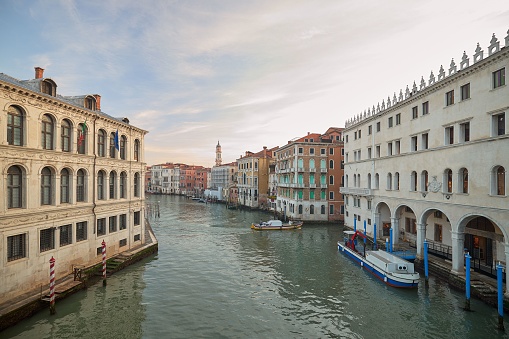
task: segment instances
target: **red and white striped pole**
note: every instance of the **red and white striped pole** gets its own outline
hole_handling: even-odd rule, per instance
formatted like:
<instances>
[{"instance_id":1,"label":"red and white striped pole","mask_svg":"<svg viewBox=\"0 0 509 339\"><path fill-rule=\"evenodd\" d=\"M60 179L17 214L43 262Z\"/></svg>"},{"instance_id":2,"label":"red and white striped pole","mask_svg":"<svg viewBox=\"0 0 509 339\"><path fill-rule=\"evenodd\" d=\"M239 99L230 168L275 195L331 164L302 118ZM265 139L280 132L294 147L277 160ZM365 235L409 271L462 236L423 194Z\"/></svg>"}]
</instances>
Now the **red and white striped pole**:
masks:
<instances>
[{"instance_id":1,"label":"red and white striped pole","mask_svg":"<svg viewBox=\"0 0 509 339\"><path fill-rule=\"evenodd\" d=\"M52 315L56 313L55 306L55 260L52 256L49 262L50 262L50 314Z\"/></svg>"},{"instance_id":2,"label":"red and white striped pole","mask_svg":"<svg viewBox=\"0 0 509 339\"><path fill-rule=\"evenodd\" d=\"M104 240L102 242L102 270L103 282L103 286L106 286L106 244Z\"/></svg>"}]
</instances>

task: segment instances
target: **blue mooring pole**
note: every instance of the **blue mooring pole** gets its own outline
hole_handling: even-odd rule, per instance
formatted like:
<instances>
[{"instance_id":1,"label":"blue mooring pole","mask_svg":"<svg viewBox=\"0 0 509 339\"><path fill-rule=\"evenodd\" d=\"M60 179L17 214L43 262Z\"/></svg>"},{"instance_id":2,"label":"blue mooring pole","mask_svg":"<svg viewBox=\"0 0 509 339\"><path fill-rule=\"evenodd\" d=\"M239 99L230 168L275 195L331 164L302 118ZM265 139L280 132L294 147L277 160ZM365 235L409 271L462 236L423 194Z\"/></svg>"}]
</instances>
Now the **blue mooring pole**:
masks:
<instances>
[{"instance_id":1,"label":"blue mooring pole","mask_svg":"<svg viewBox=\"0 0 509 339\"><path fill-rule=\"evenodd\" d=\"M366 229L366 220L364 220L364 235L366 236L366 232L367 234ZM367 241L366 237L364 239L364 244L366 244L366 239Z\"/></svg>"},{"instance_id":2,"label":"blue mooring pole","mask_svg":"<svg viewBox=\"0 0 509 339\"><path fill-rule=\"evenodd\" d=\"M374 248L376 251L377 247L377 242L376 223L374 223L373 236L374 244Z\"/></svg>"},{"instance_id":3,"label":"blue mooring pole","mask_svg":"<svg viewBox=\"0 0 509 339\"><path fill-rule=\"evenodd\" d=\"M393 251L393 230L391 226L390 230L389 243L389 252L392 253Z\"/></svg>"},{"instance_id":4,"label":"blue mooring pole","mask_svg":"<svg viewBox=\"0 0 509 339\"><path fill-rule=\"evenodd\" d=\"M354 218L354 233L356 231L357 225L357 218Z\"/></svg>"},{"instance_id":5,"label":"blue mooring pole","mask_svg":"<svg viewBox=\"0 0 509 339\"><path fill-rule=\"evenodd\" d=\"M504 330L503 311L503 267L499 262L496 267L497 271L497 280L498 302L498 329L500 330Z\"/></svg>"},{"instance_id":6,"label":"blue mooring pole","mask_svg":"<svg viewBox=\"0 0 509 339\"><path fill-rule=\"evenodd\" d=\"M424 241L424 259L425 277L425 286L428 286L429 282L429 275L428 258L428 247L429 245L427 241L425 239Z\"/></svg>"},{"instance_id":7,"label":"blue mooring pole","mask_svg":"<svg viewBox=\"0 0 509 339\"><path fill-rule=\"evenodd\" d=\"M466 282L466 295L465 308L466 312L471 310L470 305L470 292L471 287L470 280L470 271L471 261L471 257L468 252L465 254L465 258Z\"/></svg>"}]
</instances>

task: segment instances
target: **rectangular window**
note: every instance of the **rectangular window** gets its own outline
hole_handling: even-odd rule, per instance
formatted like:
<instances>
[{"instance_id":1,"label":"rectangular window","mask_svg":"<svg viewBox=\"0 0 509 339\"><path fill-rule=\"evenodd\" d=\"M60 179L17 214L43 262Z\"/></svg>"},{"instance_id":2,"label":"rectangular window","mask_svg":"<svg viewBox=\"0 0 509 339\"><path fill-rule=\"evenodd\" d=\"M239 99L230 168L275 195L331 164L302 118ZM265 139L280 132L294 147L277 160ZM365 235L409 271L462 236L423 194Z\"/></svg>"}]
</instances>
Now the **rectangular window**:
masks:
<instances>
[{"instance_id":1,"label":"rectangular window","mask_svg":"<svg viewBox=\"0 0 509 339\"><path fill-rule=\"evenodd\" d=\"M389 128L393 127L393 117L389 117L388 120L388 126Z\"/></svg>"},{"instance_id":2,"label":"rectangular window","mask_svg":"<svg viewBox=\"0 0 509 339\"><path fill-rule=\"evenodd\" d=\"M494 72L493 73L493 88L495 88L506 85L505 84L505 68L503 68Z\"/></svg>"},{"instance_id":3,"label":"rectangular window","mask_svg":"<svg viewBox=\"0 0 509 339\"><path fill-rule=\"evenodd\" d=\"M422 141L421 145L422 149L428 149L428 142L429 138L428 137L428 133L424 133L422 134L422 138L421 142Z\"/></svg>"},{"instance_id":4,"label":"rectangular window","mask_svg":"<svg viewBox=\"0 0 509 339\"><path fill-rule=\"evenodd\" d=\"M504 135L505 133L505 112L503 113L497 114L492 116L493 134L493 136L497 136Z\"/></svg>"},{"instance_id":5,"label":"rectangular window","mask_svg":"<svg viewBox=\"0 0 509 339\"><path fill-rule=\"evenodd\" d=\"M400 142L401 141L397 140L395 142L395 153L396 155L400 154Z\"/></svg>"},{"instance_id":6,"label":"rectangular window","mask_svg":"<svg viewBox=\"0 0 509 339\"><path fill-rule=\"evenodd\" d=\"M371 200L367 200L367 209L370 210L371 210L372 202ZM368 224L370 224L370 220L372 219L368 219Z\"/></svg>"},{"instance_id":7,"label":"rectangular window","mask_svg":"<svg viewBox=\"0 0 509 339\"><path fill-rule=\"evenodd\" d=\"M429 114L429 102L427 101L422 104L422 115L426 115Z\"/></svg>"},{"instance_id":8,"label":"rectangular window","mask_svg":"<svg viewBox=\"0 0 509 339\"><path fill-rule=\"evenodd\" d=\"M55 248L55 229L53 228L48 228L40 231L40 252L42 252L50 250Z\"/></svg>"},{"instance_id":9,"label":"rectangular window","mask_svg":"<svg viewBox=\"0 0 509 339\"><path fill-rule=\"evenodd\" d=\"M102 218L97 220L97 234L98 236L107 234L106 233L106 218Z\"/></svg>"},{"instance_id":10,"label":"rectangular window","mask_svg":"<svg viewBox=\"0 0 509 339\"><path fill-rule=\"evenodd\" d=\"M303 148L299 147L298 150L298 154L302 155L303 153Z\"/></svg>"},{"instance_id":11,"label":"rectangular window","mask_svg":"<svg viewBox=\"0 0 509 339\"><path fill-rule=\"evenodd\" d=\"M76 223L76 242L83 241L87 239L87 222L80 222Z\"/></svg>"},{"instance_id":12,"label":"rectangular window","mask_svg":"<svg viewBox=\"0 0 509 339\"><path fill-rule=\"evenodd\" d=\"M119 242L119 247L123 247L127 245L127 240L125 237L123 240L122 238Z\"/></svg>"},{"instance_id":13,"label":"rectangular window","mask_svg":"<svg viewBox=\"0 0 509 339\"><path fill-rule=\"evenodd\" d=\"M418 117L418 107L416 106L412 108L412 119L417 119Z\"/></svg>"},{"instance_id":14,"label":"rectangular window","mask_svg":"<svg viewBox=\"0 0 509 339\"><path fill-rule=\"evenodd\" d=\"M12 261L27 257L26 256L26 233L7 237L7 262Z\"/></svg>"},{"instance_id":15,"label":"rectangular window","mask_svg":"<svg viewBox=\"0 0 509 339\"><path fill-rule=\"evenodd\" d=\"M454 127L452 126L445 128L445 143L446 145L450 145L454 143Z\"/></svg>"},{"instance_id":16,"label":"rectangular window","mask_svg":"<svg viewBox=\"0 0 509 339\"><path fill-rule=\"evenodd\" d=\"M355 131L354 134L354 140L357 140L357 131Z\"/></svg>"},{"instance_id":17,"label":"rectangular window","mask_svg":"<svg viewBox=\"0 0 509 339\"><path fill-rule=\"evenodd\" d=\"M372 157L372 148L370 147L368 147L368 159L371 159Z\"/></svg>"},{"instance_id":18,"label":"rectangular window","mask_svg":"<svg viewBox=\"0 0 509 339\"><path fill-rule=\"evenodd\" d=\"M67 245L72 244L72 225L70 224L68 225L60 226L60 246L64 246Z\"/></svg>"},{"instance_id":19,"label":"rectangular window","mask_svg":"<svg viewBox=\"0 0 509 339\"><path fill-rule=\"evenodd\" d=\"M314 149L315 148L310 148L309 151L310 154L313 155L315 154Z\"/></svg>"},{"instance_id":20,"label":"rectangular window","mask_svg":"<svg viewBox=\"0 0 509 339\"><path fill-rule=\"evenodd\" d=\"M446 107L447 106L454 104L454 90L450 91L445 94Z\"/></svg>"},{"instance_id":21,"label":"rectangular window","mask_svg":"<svg viewBox=\"0 0 509 339\"><path fill-rule=\"evenodd\" d=\"M334 199L334 193L335 192L331 191L329 193L329 199L332 200Z\"/></svg>"},{"instance_id":22,"label":"rectangular window","mask_svg":"<svg viewBox=\"0 0 509 339\"><path fill-rule=\"evenodd\" d=\"M335 206L331 205L329 207L329 214L332 215L334 214L334 207Z\"/></svg>"},{"instance_id":23,"label":"rectangular window","mask_svg":"<svg viewBox=\"0 0 509 339\"><path fill-rule=\"evenodd\" d=\"M375 146L375 157L378 158L380 157L380 145L376 145L378 146Z\"/></svg>"},{"instance_id":24,"label":"rectangular window","mask_svg":"<svg viewBox=\"0 0 509 339\"><path fill-rule=\"evenodd\" d=\"M461 99L462 101L470 98L470 85L469 83L464 85L460 87L461 92Z\"/></svg>"},{"instance_id":25,"label":"rectangular window","mask_svg":"<svg viewBox=\"0 0 509 339\"><path fill-rule=\"evenodd\" d=\"M368 135L371 135L372 133L372 125L369 125L368 128Z\"/></svg>"},{"instance_id":26,"label":"rectangular window","mask_svg":"<svg viewBox=\"0 0 509 339\"><path fill-rule=\"evenodd\" d=\"M127 228L127 221L126 214L123 214L119 216L119 229L122 230Z\"/></svg>"},{"instance_id":27,"label":"rectangular window","mask_svg":"<svg viewBox=\"0 0 509 339\"><path fill-rule=\"evenodd\" d=\"M466 142L470 141L470 124L469 122L465 122L465 123L460 124L460 136L461 142Z\"/></svg>"},{"instance_id":28,"label":"rectangular window","mask_svg":"<svg viewBox=\"0 0 509 339\"><path fill-rule=\"evenodd\" d=\"M136 234L135 236L134 234L134 241L140 241L141 239L141 235L140 234Z\"/></svg>"},{"instance_id":29,"label":"rectangular window","mask_svg":"<svg viewBox=\"0 0 509 339\"><path fill-rule=\"evenodd\" d=\"M412 136L411 139L411 151L413 151L413 152L417 151L417 136Z\"/></svg>"},{"instance_id":30,"label":"rectangular window","mask_svg":"<svg viewBox=\"0 0 509 339\"><path fill-rule=\"evenodd\" d=\"M140 211L136 211L135 213L134 211L134 224L135 226L140 225Z\"/></svg>"},{"instance_id":31,"label":"rectangular window","mask_svg":"<svg viewBox=\"0 0 509 339\"><path fill-rule=\"evenodd\" d=\"M381 127L381 123L379 122L377 122L376 125L376 132L380 132Z\"/></svg>"},{"instance_id":32,"label":"rectangular window","mask_svg":"<svg viewBox=\"0 0 509 339\"><path fill-rule=\"evenodd\" d=\"M117 230L117 217L115 216L111 216L113 217L109 217L109 233L116 232Z\"/></svg>"},{"instance_id":33,"label":"rectangular window","mask_svg":"<svg viewBox=\"0 0 509 339\"><path fill-rule=\"evenodd\" d=\"M399 113L397 114L396 115L396 119L395 123L396 125L400 125L401 123L401 114Z\"/></svg>"},{"instance_id":34,"label":"rectangular window","mask_svg":"<svg viewBox=\"0 0 509 339\"><path fill-rule=\"evenodd\" d=\"M321 148L320 150L320 154L322 155L326 155L326 149L325 148ZM347 138L348 140L348 137Z\"/></svg>"},{"instance_id":35,"label":"rectangular window","mask_svg":"<svg viewBox=\"0 0 509 339\"><path fill-rule=\"evenodd\" d=\"M361 132L363 131L359 130L358 133L358 137L360 140L361 137L362 132L361 134Z\"/></svg>"},{"instance_id":36,"label":"rectangular window","mask_svg":"<svg viewBox=\"0 0 509 339\"><path fill-rule=\"evenodd\" d=\"M393 155L393 146L392 142L389 142L388 145L388 154L389 156Z\"/></svg>"},{"instance_id":37,"label":"rectangular window","mask_svg":"<svg viewBox=\"0 0 509 339\"><path fill-rule=\"evenodd\" d=\"M329 148L329 155L334 155L334 149L333 148Z\"/></svg>"}]
</instances>

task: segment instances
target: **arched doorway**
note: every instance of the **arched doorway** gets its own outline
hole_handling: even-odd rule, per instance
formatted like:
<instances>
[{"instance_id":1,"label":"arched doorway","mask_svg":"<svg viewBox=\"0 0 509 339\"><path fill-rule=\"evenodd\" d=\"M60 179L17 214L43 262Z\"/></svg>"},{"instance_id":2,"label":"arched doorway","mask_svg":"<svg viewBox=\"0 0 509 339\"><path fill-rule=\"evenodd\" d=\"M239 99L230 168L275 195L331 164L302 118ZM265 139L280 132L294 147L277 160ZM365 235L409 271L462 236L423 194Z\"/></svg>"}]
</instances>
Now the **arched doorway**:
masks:
<instances>
[{"instance_id":1,"label":"arched doorway","mask_svg":"<svg viewBox=\"0 0 509 339\"><path fill-rule=\"evenodd\" d=\"M403 206L399 206L395 213L395 218L399 225L399 234L398 236L400 240L406 241L411 243L415 243L417 239L417 219L415 214L412 208L406 205L401 205Z\"/></svg>"},{"instance_id":2,"label":"arched doorway","mask_svg":"<svg viewBox=\"0 0 509 339\"><path fill-rule=\"evenodd\" d=\"M478 216L467 222L464 232L465 234L464 246L465 250L469 252L472 258L472 263L475 270L487 271L487 273L493 274L495 269L495 264L496 260L505 261L505 255L504 236L498 227L486 217L482 216Z\"/></svg>"},{"instance_id":3,"label":"arched doorway","mask_svg":"<svg viewBox=\"0 0 509 339\"><path fill-rule=\"evenodd\" d=\"M391 220L391 214L389 206L385 202L381 202L376 206L375 213L375 222L377 226L377 238L384 238L390 236Z\"/></svg>"}]
</instances>

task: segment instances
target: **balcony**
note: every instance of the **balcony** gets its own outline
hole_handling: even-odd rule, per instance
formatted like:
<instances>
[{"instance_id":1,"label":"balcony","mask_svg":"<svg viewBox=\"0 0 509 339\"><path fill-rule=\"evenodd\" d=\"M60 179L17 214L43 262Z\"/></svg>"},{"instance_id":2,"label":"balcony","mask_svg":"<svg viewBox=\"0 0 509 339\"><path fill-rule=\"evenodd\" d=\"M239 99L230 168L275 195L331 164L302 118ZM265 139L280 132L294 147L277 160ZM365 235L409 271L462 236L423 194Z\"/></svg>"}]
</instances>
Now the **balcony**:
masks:
<instances>
[{"instance_id":1,"label":"balcony","mask_svg":"<svg viewBox=\"0 0 509 339\"><path fill-rule=\"evenodd\" d=\"M313 184L309 184L309 187L312 188L316 188L316 184L314 182Z\"/></svg>"},{"instance_id":2,"label":"balcony","mask_svg":"<svg viewBox=\"0 0 509 339\"><path fill-rule=\"evenodd\" d=\"M372 189L366 188L343 187L340 187L340 193L345 194L355 195L360 196L372 196L373 194Z\"/></svg>"},{"instance_id":3,"label":"balcony","mask_svg":"<svg viewBox=\"0 0 509 339\"><path fill-rule=\"evenodd\" d=\"M320 187L325 189L329 187L328 186L327 184L322 184L324 183L320 184Z\"/></svg>"},{"instance_id":4,"label":"balcony","mask_svg":"<svg viewBox=\"0 0 509 339\"><path fill-rule=\"evenodd\" d=\"M314 173L316 172L316 168L311 168L310 167L309 172Z\"/></svg>"},{"instance_id":5,"label":"balcony","mask_svg":"<svg viewBox=\"0 0 509 339\"><path fill-rule=\"evenodd\" d=\"M298 167L297 170L299 172L305 172L305 169L302 167Z\"/></svg>"},{"instance_id":6,"label":"balcony","mask_svg":"<svg viewBox=\"0 0 509 339\"><path fill-rule=\"evenodd\" d=\"M320 168L320 172L323 173L327 173L327 168Z\"/></svg>"}]
</instances>

